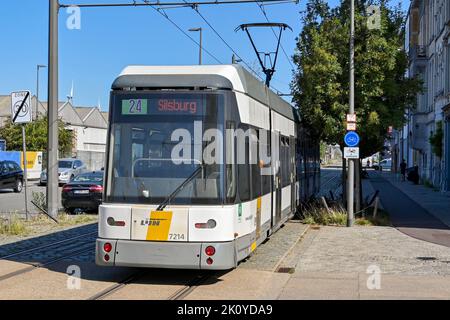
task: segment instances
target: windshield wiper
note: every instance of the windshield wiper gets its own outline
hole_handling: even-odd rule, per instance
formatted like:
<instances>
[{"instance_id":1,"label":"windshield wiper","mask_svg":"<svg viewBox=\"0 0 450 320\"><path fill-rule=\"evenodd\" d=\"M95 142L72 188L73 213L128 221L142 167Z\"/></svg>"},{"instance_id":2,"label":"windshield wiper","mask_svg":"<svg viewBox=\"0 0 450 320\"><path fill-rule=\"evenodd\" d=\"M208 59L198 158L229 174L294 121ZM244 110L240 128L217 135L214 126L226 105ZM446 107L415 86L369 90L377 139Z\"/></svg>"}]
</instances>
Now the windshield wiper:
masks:
<instances>
[{"instance_id":1,"label":"windshield wiper","mask_svg":"<svg viewBox=\"0 0 450 320\"><path fill-rule=\"evenodd\" d=\"M203 165L201 165L195 170L194 170L192 174L181 184L158 206L156 210L157 211L162 211L178 193L184 189L184 187L196 177L198 173L203 172Z\"/></svg>"}]
</instances>

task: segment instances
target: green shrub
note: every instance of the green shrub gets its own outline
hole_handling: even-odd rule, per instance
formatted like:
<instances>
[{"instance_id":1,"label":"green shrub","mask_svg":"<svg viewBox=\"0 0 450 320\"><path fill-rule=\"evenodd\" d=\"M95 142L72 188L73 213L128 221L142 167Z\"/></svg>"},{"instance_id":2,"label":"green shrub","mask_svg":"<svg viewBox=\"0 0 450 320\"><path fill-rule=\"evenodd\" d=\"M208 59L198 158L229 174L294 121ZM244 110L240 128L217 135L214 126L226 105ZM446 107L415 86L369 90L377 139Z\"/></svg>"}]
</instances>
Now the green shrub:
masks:
<instances>
[{"instance_id":1,"label":"green shrub","mask_svg":"<svg viewBox=\"0 0 450 320\"><path fill-rule=\"evenodd\" d=\"M11 214L9 219L0 219L0 234L5 235L27 235L28 233L28 229L23 219L19 218L16 214Z\"/></svg>"}]
</instances>

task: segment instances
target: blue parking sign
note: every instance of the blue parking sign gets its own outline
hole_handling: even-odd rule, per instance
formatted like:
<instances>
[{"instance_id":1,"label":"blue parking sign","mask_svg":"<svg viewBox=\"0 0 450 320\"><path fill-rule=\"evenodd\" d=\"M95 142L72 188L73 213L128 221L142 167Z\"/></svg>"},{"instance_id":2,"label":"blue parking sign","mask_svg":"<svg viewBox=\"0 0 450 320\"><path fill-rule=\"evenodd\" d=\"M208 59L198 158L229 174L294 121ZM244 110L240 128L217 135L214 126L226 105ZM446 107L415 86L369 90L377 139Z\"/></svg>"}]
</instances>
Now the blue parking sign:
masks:
<instances>
[{"instance_id":1,"label":"blue parking sign","mask_svg":"<svg viewBox=\"0 0 450 320\"><path fill-rule=\"evenodd\" d=\"M360 140L360 139L359 135L355 132L354 131L350 131L345 135L344 140L345 144L349 147L355 147L359 144Z\"/></svg>"}]
</instances>

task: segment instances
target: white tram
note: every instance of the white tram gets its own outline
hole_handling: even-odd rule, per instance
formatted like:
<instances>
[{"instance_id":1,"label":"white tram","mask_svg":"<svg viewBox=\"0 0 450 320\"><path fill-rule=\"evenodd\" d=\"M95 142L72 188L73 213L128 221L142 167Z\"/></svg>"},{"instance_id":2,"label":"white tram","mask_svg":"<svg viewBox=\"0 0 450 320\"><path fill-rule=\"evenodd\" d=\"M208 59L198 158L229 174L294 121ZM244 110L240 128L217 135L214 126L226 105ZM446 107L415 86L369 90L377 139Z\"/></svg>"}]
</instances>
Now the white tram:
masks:
<instances>
[{"instance_id":1,"label":"white tram","mask_svg":"<svg viewBox=\"0 0 450 320\"><path fill-rule=\"evenodd\" d=\"M294 215L301 198L308 196L302 188L300 173L308 171L318 161L317 157L303 157L297 147L303 145L297 140L298 116L295 109L239 65L202 66L128 66L113 83L110 99L110 113L105 176L104 202L99 209L99 234L96 243L96 264L103 266L122 266L203 269L228 269L236 267L238 262L248 256L269 236ZM264 132L271 133L263 140Z\"/></svg>"}]
</instances>

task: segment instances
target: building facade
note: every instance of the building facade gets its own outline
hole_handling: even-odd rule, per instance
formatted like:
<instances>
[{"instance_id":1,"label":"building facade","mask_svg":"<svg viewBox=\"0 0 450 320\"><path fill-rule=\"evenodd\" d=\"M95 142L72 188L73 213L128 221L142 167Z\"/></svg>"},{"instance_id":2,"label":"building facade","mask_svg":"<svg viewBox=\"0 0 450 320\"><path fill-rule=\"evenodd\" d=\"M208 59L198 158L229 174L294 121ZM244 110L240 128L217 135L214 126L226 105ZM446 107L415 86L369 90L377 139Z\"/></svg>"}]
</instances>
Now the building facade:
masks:
<instances>
[{"instance_id":1,"label":"building facade","mask_svg":"<svg viewBox=\"0 0 450 320\"><path fill-rule=\"evenodd\" d=\"M417 76L423 81L424 91L417 95L416 107L406 112L407 122L404 127L394 133L394 165L397 169L401 159L406 159L408 167L418 166L421 183L428 184L443 191L450 191L450 138L449 112L450 106L450 0L412 0L408 14L405 36L405 48L409 55L409 63L408 76Z\"/></svg>"},{"instance_id":2,"label":"building facade","mask_svg":"<svg viewBox=\"0 0 450 320\"><path fill-rule=\"evenodd\" d=\"M58 108L58 114L60 118L65 124L65 128L73 132L73 147L70 154L60 155L62 157L75 157L81 159L86 163L89 170L100 170L104 165L106 146L108 122L108 113L100 111L99 107L75 107L70 100L65 102L60 102ZM10 106L11 100L10 96L0 96L0 128L11 116ZM47 103L41 101L36 106L36 99L34 95L32 98L33 112L33 118L46 116L47 112ZM34 150L38 152L44 150Z\"/></svg>"}]
</instances>

